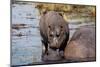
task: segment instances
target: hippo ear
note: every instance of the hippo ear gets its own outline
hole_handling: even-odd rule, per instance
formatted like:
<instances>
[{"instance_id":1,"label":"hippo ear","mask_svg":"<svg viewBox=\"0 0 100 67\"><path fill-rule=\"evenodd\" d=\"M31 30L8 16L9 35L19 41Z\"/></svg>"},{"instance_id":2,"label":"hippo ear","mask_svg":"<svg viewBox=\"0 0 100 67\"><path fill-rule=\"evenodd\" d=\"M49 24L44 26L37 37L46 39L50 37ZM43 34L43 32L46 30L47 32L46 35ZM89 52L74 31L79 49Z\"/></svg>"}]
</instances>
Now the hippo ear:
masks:
<instances>
[{"instance_id":1,"label":"hippo ear","mask_svg":"<svg viewBox=\"0 0 100 67\"><path fill-rule=\"evenodd\" d=\"M48 12L45 10L44 9L43 14L46 14Z\"/></svg>"},{"instance_id":2,"label":"hippo ear","mask_svg":"<svg viewBox=\"0 0 100 67\"><path fill-rule=\"evenodd\" d=\"M61 13L58 14L63 17L63 14Z\"/></svg>"}]
</instances>

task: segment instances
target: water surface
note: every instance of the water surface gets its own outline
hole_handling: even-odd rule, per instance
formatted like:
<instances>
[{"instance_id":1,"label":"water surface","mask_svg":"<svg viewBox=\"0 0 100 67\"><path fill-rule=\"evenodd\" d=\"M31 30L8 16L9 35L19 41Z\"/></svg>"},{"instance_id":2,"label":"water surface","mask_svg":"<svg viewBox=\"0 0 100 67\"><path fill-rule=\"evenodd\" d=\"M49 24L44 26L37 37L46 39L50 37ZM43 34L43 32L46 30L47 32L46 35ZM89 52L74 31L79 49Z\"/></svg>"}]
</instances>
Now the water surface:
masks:
<instances>
[{"instance_id":1,"label":"water surface","mask_svg":"<svg viewBox=\"0 0 100 67\"><path fill-rule=\"evenodd\" d=\"M35 4L31 3L27 3L29 4L12 4L12 27L15 25L15 26L19 26L19 30L18 28L13 29L15 28L12 28L12 32L11 33L12 42L11 46L12 45L11 49L12 49L11 53L12 63L10 64L15 65L25 65L23 64L27 65L28 64L41 62L42 47L41 43L41 39L39 31L39 12L37 8L35 8ZM79 26L90 25L95 25L95 23L91 21L88 21L88 23L86 23L86 20L85 21L83 20L82 22L82 19L72 19L74 18L68 20L69 24L70 32L70 39L77 28L81 27ZM89 20L92 18L89 18L87 20ZM21 24L24 24L22 27ZM86 18L88 17L85 17L85 20ZM69 15L70 17L70 14Z\"/></svg>"}]
</instances>

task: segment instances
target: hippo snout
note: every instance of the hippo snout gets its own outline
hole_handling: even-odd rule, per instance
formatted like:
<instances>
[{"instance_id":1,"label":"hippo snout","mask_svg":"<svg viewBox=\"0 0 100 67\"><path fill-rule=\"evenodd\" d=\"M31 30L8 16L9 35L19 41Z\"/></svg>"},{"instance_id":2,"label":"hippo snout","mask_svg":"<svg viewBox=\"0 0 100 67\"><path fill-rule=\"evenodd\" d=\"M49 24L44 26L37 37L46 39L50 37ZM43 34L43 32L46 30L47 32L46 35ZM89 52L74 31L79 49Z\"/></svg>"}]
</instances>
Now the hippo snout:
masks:
<instances>
[{"instance_id":1,"label":"hippo snout","mask_svg":"<svg viewBox=\"0 0 100 67\"><path fill-rule=\"evenodd\" d=\"M55 48L59 48L60 46L57 38L55 36L53 39L53 42L49 44L50 47L53 48L51 47Z\"/></svg>"}]
</instances>

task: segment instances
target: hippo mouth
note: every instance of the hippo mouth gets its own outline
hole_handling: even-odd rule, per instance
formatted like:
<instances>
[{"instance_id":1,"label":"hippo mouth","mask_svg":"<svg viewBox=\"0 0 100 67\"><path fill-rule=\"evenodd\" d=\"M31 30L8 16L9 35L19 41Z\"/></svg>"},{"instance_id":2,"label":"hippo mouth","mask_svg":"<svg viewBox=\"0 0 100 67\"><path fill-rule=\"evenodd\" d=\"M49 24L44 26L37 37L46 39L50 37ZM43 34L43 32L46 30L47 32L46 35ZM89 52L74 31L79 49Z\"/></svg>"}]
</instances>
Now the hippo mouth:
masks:
<instances>
[{"instance_id":1,"label":"hippo mouth","mask_svg":"<svg viewBox=\"0 0 100 67\"><path fill-rule=\"evenodd\" d=\"M50 42L49 47L53 49L58 49L60 47L59 43L51 43Z\"/></svg>"}]
</instances>

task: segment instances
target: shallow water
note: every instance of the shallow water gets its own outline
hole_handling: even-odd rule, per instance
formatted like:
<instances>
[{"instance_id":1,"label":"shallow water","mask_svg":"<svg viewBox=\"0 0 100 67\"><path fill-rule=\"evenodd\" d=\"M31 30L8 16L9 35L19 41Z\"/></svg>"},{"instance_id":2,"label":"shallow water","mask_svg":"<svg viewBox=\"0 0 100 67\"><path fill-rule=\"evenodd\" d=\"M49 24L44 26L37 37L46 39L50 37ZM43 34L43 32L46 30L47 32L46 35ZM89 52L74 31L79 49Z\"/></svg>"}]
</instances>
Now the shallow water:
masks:
<instances>
[{"instance_id":1,"label":"shallow water","mask_svg":"<svg viewBox=\"0 0 100 67\"><path fill-rule=\"evenodd\" d=\"M39 23L38 16L38 10L33 7L35 6L30 4L26 5L12 4L14 5L11 5L15 7L12 7L12 27L14 23L15 24L26 24L27 28L23 28L16 30L18 29L12 29L12 65L20 65L27 64L35 62L41 62L41 52L42 48L40 47L42 47L41 42L41 40L38 27L38 21ZM20 36L18 36L18 34L23 34Z\"/></svg>"},{"instance_id":2,"label":"shallow water","mask_svg":"<svg viewBox=\"0 0 100 67\"><path fill-rule=\"evenodd\" d=\"M41 62L42 47L41 43L41 39L39 31L39 13L38 9L35 8L35 5L30 3L31 4L13 4L12 7L12 27L15 23L15 25L18 24L25 24L26 28L23 27L19 29L14 29L12 28L11 36L12 40L12 44L10 45L12 45L11 49L12 49L11 53L12 53L11 55L12 61L11 65L23 65L39 62ZM70 34L70 38L71 38L76 29L81 26L86 25L95 25L94 22L91 21L90 23L77 23L76 20L69 20L70 24L69 22ZM77 21L80 21L80 19L77 19ZM74 22L76 23L73 23Z\"/></svg>"}]
</instances>

